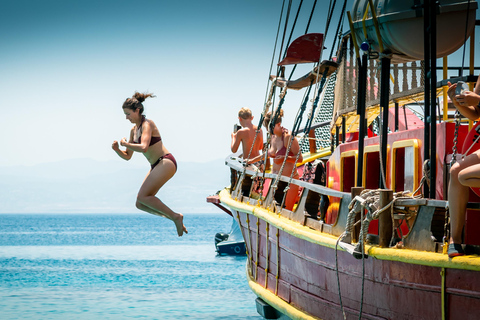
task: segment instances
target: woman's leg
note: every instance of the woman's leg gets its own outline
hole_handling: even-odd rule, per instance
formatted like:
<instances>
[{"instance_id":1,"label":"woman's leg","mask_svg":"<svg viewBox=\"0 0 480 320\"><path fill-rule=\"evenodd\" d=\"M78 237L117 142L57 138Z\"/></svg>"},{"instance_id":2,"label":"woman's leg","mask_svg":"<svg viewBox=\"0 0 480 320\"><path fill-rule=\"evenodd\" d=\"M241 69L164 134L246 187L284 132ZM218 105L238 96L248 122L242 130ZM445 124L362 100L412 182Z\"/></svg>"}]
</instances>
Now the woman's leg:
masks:
<instances>
[{"instance_id":1,"label":"woman's leg","mask_svg":"<svg viewBox=\"0 0 480 320\"><path fill-rule=\"evenodd\" d=\"M480 187L480 151L472 154L454 164L450 171L450 179L448 193L449 208L450 214L451 234L450 243L462 244L462 239L461 238L465 220L466 205L467 205L469 197L469 187Z\"/></svg>"},{"instance_id":2,"label":"woman's leg","mask_svg":"<svg viewBox=\"0 0 480 320\"><path fill-rule=\"evenodd\" d=\"M155 196L160 188L175 174L176 169L174 163L167 159L164 159L151 171L144 181L137 196L137 208L150 213L163 216L173 221L176 227L178 235L182 236L184 232L189 233L183 224L183 215L175 212L163 203L160 199Z\"/></svg>"},{"instance_id":3,"label":"woman's leg","mask_svg":"<svg viewBox=\"0 0 480 320\"><path fill-rule=\"evenodd\" d=\"M299 186L292 183L291 183L287 192L286 198L285 201L285 207L286 209L291 211L293 208L297 200L298 196Z\"/></svg>"}]
</instances>

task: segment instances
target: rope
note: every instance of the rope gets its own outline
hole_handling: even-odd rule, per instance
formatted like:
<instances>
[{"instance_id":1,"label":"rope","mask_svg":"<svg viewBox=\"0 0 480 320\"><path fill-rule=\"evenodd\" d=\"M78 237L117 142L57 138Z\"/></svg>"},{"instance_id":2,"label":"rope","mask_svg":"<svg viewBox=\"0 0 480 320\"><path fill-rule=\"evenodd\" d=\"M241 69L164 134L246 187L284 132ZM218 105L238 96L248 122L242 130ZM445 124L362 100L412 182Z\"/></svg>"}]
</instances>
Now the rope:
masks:
<instances>
[{"instance_id":1,"label":"rope","mask_svg":"<svg viewBox=\"0 0 480 320\"><path fill-rule=\"evenodd\" d=\"M336 268L335 269L336 273L337 287L338 287L339 299L341 309L343 316L344 319L346 320L346 315L343 306L341 291L339 276L338 267L338 245L341 238L339 237L336 242L335 249L335 264Z\"/></svg>"},{"instance_id":2,"label":"rope","mask_svg":"<svg viewBox=\"0 0 480 320\"><path fill-rule=\"evenodd\" d=\"M261 127L265 114L272 104L272 99L274 95L275 90L275 86L273 83L267 101L264 105L264 108L260 118L259 123L257 127L256 133L247 157L245 160L250 158L254 146L258 136L261 130ZM243 164L243 169L242 173L235 186L233 192L236 190L240 190L241 186L243 183L244 178L246 174L246 171L248 164L246 160ZM260 171L260 168L256 167L254 168L255 172L251 179L255 179ZM264 162L265 164L267 160L267 155L264 147L263 154L265 155ZM249 198L253 189L253 182L252 185L252 189L250 187ZM265 175L263 175L264 180ZM263 187L263 181L262 184Z\"/></svg>"},{"instance_id":3,"label":"rope","mask_svg":"<svg viewBox=\"0 0 480 320\"><path fill-rule=\"evenodd\" d=\"M289 4L288 5L284 28L283 32L282 41L281 45L278 60L278 64L281 60L281 52L282 54L285 39L286 31L290 15L291 10L292 0L289 0ZM279 75L280 69L281 68L277 67L277 76Z\"/></svg>"},{"instance_id":4,"label":"rope","mask_svg":"<svg viewBox=\"0 0 480 320\"><path fill-rule=\"evenodd\" d=\"M455 124L454 141L452 158L450 162L450 169L456 161L457 146L458 132L458 128L460 124L460 114L458 110L456 110L455 113ZM470 1L471 0L468 0L467 7L466 16L467 14L466 20L465 31L463 49L462 60L462 64L459 73L459 77L463 76L463 72L465 59L466 49L467 36L469 15Z\"/></svg>"},{"instance_id":5,"label":"rope","mask_svg":"<svg viewBox=\"0 0 480 320\"><path fill-rule=\"evenodd\" d=\"M343 24L345 17L345 12L347 1L348 0L345 0L342 8L340 17L342 17L339 21L337 27L337 29L335 35L339 35L339 32L341 28L343 31ZM334 41L332 45L331 50L329 57L329 60L331 60L333 56L334 49L336 46L337 36L335 36L334 39Z\"/></svg>"},{"instance_id":6,"label":"rope","mask_svg":"<svg viewBox=\"0 0 480 320\"><path fill-rule=\"evenodd\" d=\"M295 18L293 23L292 28L290 32L289 38L288 38L286 47L285 48L287 49L288 47L290 44L296 25L300 11L303 4L303 0L301 0L299 4ZM287 50L286 51L285 49L283 59L285 58L287 54Z\"/></svg>"},{"instance_id":7,"label":"rope","mask_svg":"<svg viewBox=\"0 0 480 320\"><path fill-rule=\"evenodd\" d=\"M470 4L470 0L468 0L467 5L466 16L466 20L464 38L463 50L462 59L462 63L461 68L459 72L460 76L463 76L463 71L465 58L466 50L467 35L468 31L469 14Z\"/></svg>"},{"instance_id":8,"label":"rope","mask_svg":"<svg viewBox=\"0 0 480 320\"><path fill-rule=\"evenodd\" d=\"M267 288L268 282L268 275L269 267L268 269L269 263L269 253L268 249L269 245L268 246L269 232L269 225L267 221L266 224L266 254L265 259L266 257L265 277L265 288Z\"/></svg>"},{"instance_id":9,"label":"rope","mask_svg":"<svg viewBox=\"0 0 480 320\"><path fill-rule=\"evenodd\" d=\"M276 280L275 295L278 295L279 274L280 267L279 258L279 230L277 227L276 236L276 256L277 260L276 263L277 267L276 274Z\"/></svg>"},{"instance_id":10,"label":"rope","mask_svg":"<svg viewBox=\"0 0 480 320\"><path fill-rule=\"evenodd\" d=\"M382 156L383 155L381 151L379 153L380 169L383 186L385 187L387 186L386 181L385 174L384 160ZM379 143L381 147L383 144L383 139L387 138L382 135L384 134L380 134L379 137ZM382 128L381 132L383 132L383 126L386 126L385 119L382 119L381 124Z\"/></svg>"},{"instance_id":11,"label":"rope","mask_svg":"<svg viewBox=\"0 0 480 320\"><path fill-rule=\"evenodd\" d=\"M285 86L280 94L280 100L278 105L275 111L275 113L271 119L268 127L270 132L273 132L274 127L277 120L280 115L280 111L283 105L285 100L285 96L287 92L287 86Z\"/></svg>"},{"instance_id":12,"label":"rope","mask_svg":"<svg viewBox=\"0 0 480 320\"><path fill-rule=\"evenodd\" d=\"M372 220L378 219L381 214L390 210L390 216L391 214L393 228L395 228L393 213L395 202L400 199L417 199L422 198L422 196L408 195L410 191L404 191L393 193L393 200L383 207L379 209L380 193L380 189L375 189L373 190L368 189L364 190L349 203L349 213L347 219L346 227L344 233L338 238L347 243L355 225L355 216L366 209L367 213L363 220L359 238L359 241L355 250L360 252L361 246L365 243L369 225ZM392 245L394 238L394 233L393 231L390 245ZM415 194L421 187L421 186L413 193Z\"/></svg>"},{"instance_id":13,"label":"rope","mask_svg":"<svg viewBox=\"0 0 480 320\"><path fill-rule=\"evenodd\" d=\"M318 105L319 98L323 90L326 79L326 75L328 74L328 68L326 68L322 76L322 80L320 85L318 86L318 90L306 123L304 134L303 138L305 138L306 134L310 131L311 125L315 116L315 112ZM292 131L292 135L288 143L288 146L283 160L282 165L276 178L273 185L274 191L278 188L279 179L283 172L294 138L294 131ZM280 208L282 208L285 202L287 193L290 188L291 183L295 174L296 170L292 170L287 186L284 190L284 194L282 200ZM304 103L301 107L297 113L296 120L303 115L303 114L308 96L307 94ZM296 156L294 163L294 168L295 168L302 150L300 149ZM319 68L317 68L317 79L319 75ZM303 142L303 139L299 143L299 148ZM311 92L308 90L308 94ZM312 87L310 85L309 89Z\"/></svg>"},{"instance_id":14,"label":"rope","mask_svg":"<svg viewBox=\"0 0 480 320\"><path fill-rule=\"evenodd\" d=\"M446 318L446 307L445 303L446 293L446 270L443 266L440 273L442 279L441 280L441 296L442 320L445 320Z\"/></svg>"},{"instance_id":15,"label":"rope","mask_svg":"<svg viewBox=\"0 0 480 320\"><path fill-rule=\"evenodd\" d=\"M278 40L280 30L281 22L283 16L283 12L285 3L285 0L283 0L283 2L280 14L279 22L278 24L276 37L273 52L270 67L267 79L267 88L265 92L264 106L266 104L269 99L267 99L268 93L268 89L270 82L270 78L269 80L270 75L272 72L273 66ZM274 87L274 85L272 82L272 87Z\"/></svg>"},{"instance_id":16,"label":"rope","mask_svg":"<svg viewBox=\"0 0 480 320\"><path fill-rule=\"evenodd\" d=\"M307 34L309 29L310 24L315 10L317 2L317 0L315 0L310 14L308 22L306 27L305 34Z\"/></svg>"},{"instance_id":17,"label":"rope","mask_svg":"<svg viewBox=\"0 0 480 320\"><path fill-rule=\"evenodd\" d=\"M248 235L248 241L246 245L245 244L247 257L248 258L248 262L250 266L249 270L251 271L251 264L252 260L251 253L251 245L250 234L249 221L248 214L246 214L247 231ZM244 239L247 239L244 234L242 225L241 224L240 216L239 215L239 211L237 211L237 217L238 223ZM251 273L250 271L250 276L252 276ZM250 245L250 249L249 251L249 247Z\"/></svg>"},{"instance_id":18,"label":"rope","mask_svg":"<svg viewBox=\"0 0 480 320\"><path fill-rule=\"evenodd\" d=\"M449 209L445 210L444 230L443 243L443 254L447 254L448 252L448 241L450 238L449 230L450 232L449 223Z\"/></svg>"},{"instance_id":19,"label":"rope","mask_svg":"<svg viewBox=\"0 0 480 320\"><path fill-rule=\"evenodd\" d=\"M364 292L365 272L365 246L363 242L362 243L361 247L362 251L362 276L361 295L360 310L359 315L359 319L361 320L363 311L363 306ZM363 227L363 219L361 219L361 230Z\"/></svg>"},{"instance_id":20,"label":"rope","mask_svg":"<svg viewBox=\"0 0 480 320\"><path fill-rule=\"evenodd\" d=\"M259 221L259 217L257 217L257 223L256 221L257 230L256 247L256 257L255 266L256 264L255 281L256 281L258 277L258 271L259 253Z\"/></svg>"},{"instance_id":21,"label":"rope","mask_svg":"<svg viewBox=\"0 0 480 320\"><path fill-rule=\"evenodd\" d=\"M336 0L334 0L332 6L332 1L330 1L329 6L326 22L325 31L325 39L327 36L328 32L331 21L333 14L334 8L335 10Z\"/></svg>"}]
</instances>

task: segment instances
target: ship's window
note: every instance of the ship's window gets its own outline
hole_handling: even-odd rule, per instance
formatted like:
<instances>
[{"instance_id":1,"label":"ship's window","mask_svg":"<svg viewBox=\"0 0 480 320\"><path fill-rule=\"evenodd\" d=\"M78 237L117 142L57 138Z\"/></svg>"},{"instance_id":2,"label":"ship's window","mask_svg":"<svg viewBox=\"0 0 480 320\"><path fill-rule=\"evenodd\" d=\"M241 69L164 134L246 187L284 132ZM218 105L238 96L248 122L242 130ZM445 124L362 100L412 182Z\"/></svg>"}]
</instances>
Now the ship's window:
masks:
<instances>
[{"instance_id":1,"label":"ship's window","mask_svg":"<svg viewBox=\"0 0 480 320\"><path fill-rule=\"evenodd\" d=\"M366 169L365 171L365 175L364 179L365 183L365 189L375 189L379 188L380 170L380 165L379 152L370 152L365 154L365 160L366 160L364 164Z\"/></svg>"},{"instance_id":2,"label":"ship's window","mask_svg":"<svg viewBox=\"0 0 480 320\"><path fill-rule=\"evenodd\" d=\"M352 152L350 151L342 153L341 158L341 191L346 192L351 192L351 188L355 186L356 180L357 155L357 151Z\"/></svg>"},{"instance_id":3,"label":"ship's window","mask_svg":"<svg viewBox=\"0 0 480 320\"><path fill-rule=\"evenodd\" d=\"M416 139L412 140L400 141L393 143L392 180L392 187L395 192L404 191L408 190L412 192L418 187L417 175L418 169L418 160L417 155L418 143Z\"/></svg>"}]
</instances>

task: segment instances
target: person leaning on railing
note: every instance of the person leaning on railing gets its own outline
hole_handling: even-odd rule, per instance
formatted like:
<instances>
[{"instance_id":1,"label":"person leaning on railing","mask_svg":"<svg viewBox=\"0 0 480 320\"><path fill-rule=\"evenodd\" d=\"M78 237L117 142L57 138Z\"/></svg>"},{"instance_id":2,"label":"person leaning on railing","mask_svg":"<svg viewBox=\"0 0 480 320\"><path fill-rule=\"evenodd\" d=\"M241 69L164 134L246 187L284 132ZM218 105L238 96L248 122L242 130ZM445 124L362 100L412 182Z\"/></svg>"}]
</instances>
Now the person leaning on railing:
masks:
<instances>
[{"instance_id":1,"label":"person leaning on railing","mask_svg":"<svg viewBox=\"0 0 480 320\"><path fill-rule=\"evenodd\" d=\"M480 187L480 150L478 150L462 159L458 159L452 166L450 170L450 180L448 190L448 197L450 216L450 235L448 251L448 256L451 258L465 254L461 245L462 241L462 233L465 221L465 216L466 208L469 198L469 187ZM480 119L480 78L479 76L474 91L465 91L456 95L457 84L453 84L449 83L448 95L454 105L461 114L471 120L475 121Z\"/></svg>"},{"instance_id":2,"label":"person leaning on railing","mask_svg":"<svg viewBox=\"0 0 480 320\"><path fill-rule=\"evenodd\" d=\"M298 141L292 134L292 132L281 126L281 123L283 115L283 110L280 110L280 114L276 120L272 131L270 129L271 139L270 148L268 151L268 156L273 159L272 173L279 173L285 157L291 139L293 139L290 148L282 173L282 176L290 177L293 172L293 179L299 179L299 176L295 162L299 152L298 162L302 162L303 159ZM285 208L288 210L292 210L297 199L299 186L291 183L285 199ZM269 112L265 116L264 125L269 131L269 125L273 115Z\"/></svg>"}]
</instances>

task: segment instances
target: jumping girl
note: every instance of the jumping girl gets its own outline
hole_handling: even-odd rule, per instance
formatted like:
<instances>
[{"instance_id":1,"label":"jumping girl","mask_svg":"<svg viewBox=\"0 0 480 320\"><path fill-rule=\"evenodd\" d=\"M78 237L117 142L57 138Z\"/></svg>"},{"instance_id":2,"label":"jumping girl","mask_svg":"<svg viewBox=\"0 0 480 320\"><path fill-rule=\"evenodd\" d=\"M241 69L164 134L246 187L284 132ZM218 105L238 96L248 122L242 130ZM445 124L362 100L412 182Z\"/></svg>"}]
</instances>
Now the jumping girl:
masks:
<instances>
[{"instance_id":1,"label":"jumping girl","mask_svg":"<svg viewBox=\"0 0 480 320\"><path fill-rule=\"evenodd\" d=\"M152 167L147 175L137 195L136 207L141 210L156 215L162 216L173 221L175 224L178 236L182 236L184 232L189 233L183 224L183 215L173 211L160 200L156 195L160 188L175 174L177 167L176 161L172 154L165 148L158 129L153 121L145 118L143 114L144 108L142 103L146 98L155 97L153 94L147 93L143 94L136 92L131 98L127 98L123 104L122 108L128 121L136 125L131 129L130 136L128 143L125 137L120 141L120 145L127 148L124 150L120 150L118 141L114 141L111 148L123 159L130 160L134 152L142 152Z\"/></svg>"}]
</instances>

